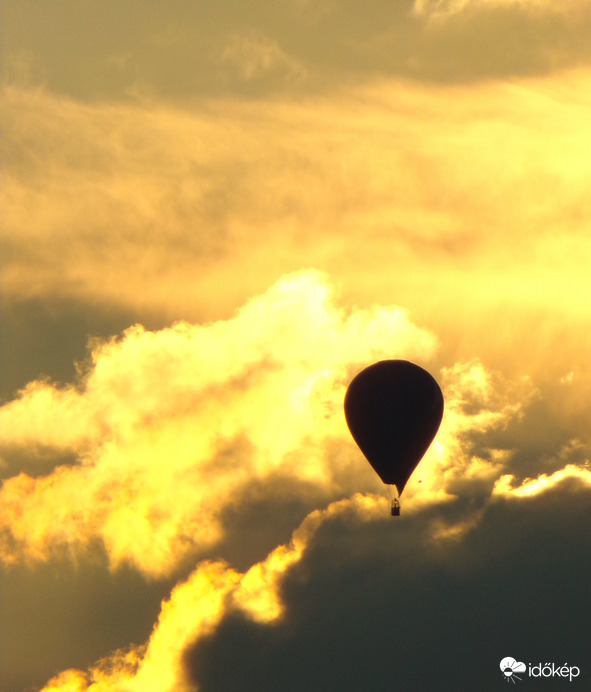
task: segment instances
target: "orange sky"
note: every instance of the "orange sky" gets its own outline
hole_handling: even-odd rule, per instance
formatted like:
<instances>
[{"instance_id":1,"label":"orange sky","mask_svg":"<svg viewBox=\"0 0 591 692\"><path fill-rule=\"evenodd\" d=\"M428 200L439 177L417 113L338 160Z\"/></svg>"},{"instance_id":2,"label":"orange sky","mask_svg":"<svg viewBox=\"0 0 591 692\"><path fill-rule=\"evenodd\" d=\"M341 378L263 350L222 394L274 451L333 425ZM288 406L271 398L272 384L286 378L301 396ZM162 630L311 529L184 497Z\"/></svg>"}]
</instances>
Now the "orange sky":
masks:
<instances>
[{"instance_id":1,"label":"orange sky","mask_svg":"<svg viewBox=\"0 0 591 692\"><path fill-rule=\"evenodd\" d=\"M469 679L482 690L497 689L499 660L508 654L581 665L584 637L578 616L559 618L577 601L582 612L589 598L571 564L586 565L590 537L583 524L571 541L571 529L589 508L589 392L591 218L587 187L591 175L589 1L503 0L412 1L290 0L270 11L266 3L130 3L115 8L98 2L2 0L2 161L0 252L0 559L0 637L6 644L0 665L1 692L156 691L273 689L273 674L300 688L379 689L386 674L408 688L432 688L438 668L418 659L421 647L439 660L437 613L459 613L449 637L472 657L464 670L443 666L457 690ZM380 358L407 358L427 368L442 386L447 407L439 434L405 490L401 523L391 523L384 489L349 437L342 411L343 392L356 371ZM374 668L362 651L358 669L335 672L329 643L340 631L347 642L358 641L350 623L376 621L375 630L358 626L369 646L400 636L380 613L397 612L406 631L423 622L415 649ZM498 594L512 583L525 613L507 640ZM280 641L302 655L319 632L314 663L293 673ZM547 627L538 627L535 612L560 582L569 592L547 614ZM472 602L489 603L478 615L494 625L486 638L471 618ZM539 577L546 549L561 556L555 571ZM564 646L552 650L552 627L560 620ZM308 605L321 601L333 605L334 620ZM416 610L401 609L398 589L405 589ZM542 580L538 592L526 592L533 575ZM547 507L552 507L556 530L548 532ZM406 555L405 569L393 571L399 555Z\"/></svg>"}]
</instances>

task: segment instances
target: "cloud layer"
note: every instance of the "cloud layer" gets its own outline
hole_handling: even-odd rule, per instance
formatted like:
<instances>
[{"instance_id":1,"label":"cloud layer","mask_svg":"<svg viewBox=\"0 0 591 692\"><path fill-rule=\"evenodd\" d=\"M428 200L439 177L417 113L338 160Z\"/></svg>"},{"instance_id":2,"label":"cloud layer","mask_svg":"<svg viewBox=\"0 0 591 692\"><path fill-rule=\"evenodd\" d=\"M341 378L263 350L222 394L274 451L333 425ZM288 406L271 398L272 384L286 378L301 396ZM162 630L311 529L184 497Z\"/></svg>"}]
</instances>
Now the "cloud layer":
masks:
<instances>
[{"instance_id":1,"label":"cloud layer","mask_svg":"<svg viewBox=\"0 0 591 692\"><path fill-rule=\"evenodd\" d=\"M411 78L429 83L462 83L528 75L537 76L589 64L588 36L590 20L588 0L571 0L567 3L538 0L403 0L394 4L378 0L370 0L362 8L352 0L289 1L269 12L267 4L258 0L243 8L228 0L212 6L197 6L184 0L172 0L165 7L129 0L124 11L105 12L101 2L90 0L82 10L74 0L63 0L58 16L45 5L26 0L18 4L3 3L4 24L11 27L3 44L5 72L12 81L45 83L54 92L69 94L85 100L108 99L183 98L189 96L241 94L252 100L271 94L312 93L378 76ZM72 69L70 55L76 55L76 69Z\"/></svg>"},{"instance_id":2,"label":"cloud layer","mask_svg":"<svg viewBox=\"0 0 591 692\"><path fill-rule=\"evenodd\" d=\"M231 320L202 325L182 323L155 333L135 326L119 338L95 346L88 369L77 385L60 388L46 382L31 383L16 400L0 408L0 423L6 463L21 450L42 449L41 465L53 454L75 454L76 462L35 478L23 473L6 480L1 492L1 524L4 536L3 560L48 559L59 550L79 551L98 538L103 543L113 566L128 562L147 575L157 577L169 574L193 551L216 544L221 534L220 517L228 505L238 503L247 483L277 474L283 479L314 483L330 494L347 476L327 454L328 442L346 436L341 404L347 380L360 364L390 355L394 351L420 361L433 355L435 337L411 324L405 311L396 307L346 313L334 305L324 278L315 272L305 272L285 277L262 296L251 300Z\"/></svg>"},{"instance_id":3,"label":"cloud layer","mask_svg":"<svg viewBox=\"0 0 591 692\"><path fill-rule=\"evenodd\" d=\"M85 310L116 310L162 326L180 318L193 322L228 317L252 295L260 294L283 274L311 265L327 272L351 305L402 304L435 332L445 332L454 356L491 358L494 366L527 373L550 367L555 380L584 365L588 342L589 207L585 182L589 176L588 105L579 95L588 91L589 74L578 72L545 82L534 81L454 90L452 99L446 91L385 82L332 94L331 98L249 104L234 100L184 108L154 105L83 105L42 91L6 89L3 96L4 120L9 134L2 202L4 211L2 289L9 302L35 300L69 301ZM562 346L549 363L545 345L559 338ZM494 341L482 336L496 323Z\"/></svg>"},{"instance_id":4,"label":"cloud layer","mask_svg":"<svg viewBox=\"0 0 591 692\"><path fill-rule=\"evenodd\" d=\"M118 3L0 1L3 32L1 98L3 180L0 189L0 561L0 686L4 692L174 692L315 689L496 690L502 682L501 659L580 665L579 689L588 689L589 540L591 375L590 241L589 0L409 0L405 2L309 0L197 3ZM344 391L353 374L373 360L409 357L430 370L445 391L445 417L436 439L404 490L401 518L391 519L383 487L347 432L342 409Z\"/></svg>"},{"instance_id":5,"label":"cloud layer","mask_svg":"<svg viewBox=\"0 0 591 692\"><path fill-rule=\"evenodd\" d=\"M564 475L528 493L528 503L514 501L520 493L502 501L492 500L466 534L439 532L441 506L417 514L409 524L392 526L384 500L359 495L310 514L289 541L242 575L222 563L203 562L187 581L175 588L146 647L116 654L87 673L67 670L45 686L44 692L63 690L180 690L276 689L279 678L287 691L313 685L339 685L343 689L390 689L393 680L412 689L446 679L448 687L464 685L478 677L484 690L494 690L499 683L492 672L500 659L498 640L524 658L566 658L574 664L585 661L585 622L580 605L589 602L583 570L572 565L572 542L564 542L564 534L573 535L582 513L589 513L591 474L580 470L570 474L576 484L564 485ZM551 512L554 528L540 536L538 523ZM588 537L581 532L576 543L582 555L588 554ZM460 667L452 654L459 645L468 661ZM540 541L555 558L549 566L538 549ZM547 577L532 588L532 574L545 569ZM557 647L554 628L561 622L562 640Z\"/></svg>"},{"instance_id":6,"label":"cloud layer","mask_svg":"<svg viewBox=\"0 0 591 692\"><path fill-rule=\"evenodd\" d=\"M428 365L436 357L437 339L413 324L406 311L398 307L346 310L337 304L324 274L308 271L285 276L261 296L251 299L232 319L195 326L185 322L153 333L137 326L109 341L96 343L78 383L63 387L36 381L0 410L5 463L17 463L24 450L40 450L40 464L56 463L67 452L73 460L34 477L23 472L6 479L0 492L3 561L8 564L87 559L105 553L112 571L128 566L153 580L181 574L195 560L201 560L192 574L174 588L148 641L113 654L87 672L72 670L61 673L45 690L190 690L234 684L215 668L217 637L233 639L234 626L265 638L265 627L288 627L307 599L301 590L292 602L289 585L302 568L311 596L325 567L314 563L316 532L337 520L340 542L352 540L364 522L378 523L371 544L381 555L382 528L389 522L387 500L374 492L381 486L351 441L343 419L342 400L347 382L363 364L385 357L405 357ZM413 559L441 568L442 551L461 551L500 508L553 492L558 504L572 492L584 502L590 477L576 440L557 454L555 470L527 480L513 462L516 450L502 443L503 430L527 420L527 405L537 395L529 380L509 381L490 372L477 360L446 367L440 377L447 403L440 434L404 493L405 528L389 550L416 542L424 546ZM235 547L243 541L253 496L269 510L279 481L283 487L281 499L292 523L308 514L297 531L262 560ZM239 555L245 571L215 557ZM362 559L356 549L345 569L356 572ZM237 531L234 516L236 511L246 519ZM253 543L265 544L263 531ZM213 657L202 655L214 646Z\"/></svg>"}]
</instances>

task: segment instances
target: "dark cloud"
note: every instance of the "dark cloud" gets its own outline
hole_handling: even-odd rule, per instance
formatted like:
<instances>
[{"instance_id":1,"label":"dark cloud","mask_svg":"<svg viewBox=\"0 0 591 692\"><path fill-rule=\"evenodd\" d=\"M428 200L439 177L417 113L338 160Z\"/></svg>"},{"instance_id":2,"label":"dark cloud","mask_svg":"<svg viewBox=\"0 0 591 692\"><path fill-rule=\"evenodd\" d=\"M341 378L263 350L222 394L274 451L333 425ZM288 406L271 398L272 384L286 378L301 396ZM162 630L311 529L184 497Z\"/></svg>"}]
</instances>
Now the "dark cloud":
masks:
<instances>
[{"instance_id":1,"label":"dark cloud","mask_svg":"<svg viewBox=\"0 0 591 692\"><path fill-rule=\"evenodd\" d=\"M521 416L508 422L506 426L492 431L488 434L484 446L488 448L512 450L505 466L506 472L514 475L520 482L527 478L534 478L542 473L551 474L562 468L568 463L580 465L591 456L586 423L579 425L560 413L560 399L538 396L525 408Z\"/></svg>"},{"instance_id":2,"label":"dark cloud","mask_svg":"<svg viewBox=\"0 0 591 692\"><path fill-rule=\"evenodd\" d=\"M549 4L535 7L522 3L483 3L471 2L464 9L447 17L429 21L421 28L418 47L412 64L415 77L447 82L456 82L516 76L543 75L559 69L588 64L591 54L588 43L585 38L591 25L591 15L583 3L574 3L569 11L558 11Z\"/></svg>"},{"instance_id":3,"label":"dark cloud","mask_svg":"<svg viewBox=\"0 0 591 692\"><path fill-rule=\"evenodd\" d=\"M126 310L113 306L93 305L92 301L62 300L49 298L9 299L5 297L0 303L0 361L2 365L2 374L0 380L0 401L7 401L14 397L17 391L33 380L44 379L63 383L76 381L77 375L77 363L82 363L88 356L88 346L91 339L106 338L119 333L135 322L141 321L149 328L157 328L165 325L148 311L143 312Z\"/></svg>"},{"instance_id":4,"label":"dark cloud","mask_svg":"<svg viewBox=\"0 0 591 692\"><path fill-rule=\"evenodd\" d=\"M112 575L97 554L90 555L76 564L55 561L32 569L28 566L4 567L0 572L0 586L1 600L0 637L3 643L0 667L0 678L3 692L22 692L31 685L38 689L61 670L73 667L87 668L110 651L145 642L149 636L160 609L161 600L169 595L174 582L169 580L148 583L134 571L123 569Z\"/></svg>"},{"instance_id":5,"label":"dark cloud","mask_svg":"<svg viewBox=\"0 0 591 692\"><path fill-rule=\"evenodd\" d=\"M570 480L548 492L526 499L498 501L488 507L477 526L460 539L432 539L433 524L446 514L452 519L458 507L433 508L412 517L358 525L336 519L323 524L301 560L286 574L281 588L286 608L284 620L272 625L256 624L237 614L228 615L213 634L186 653L187 669L202 692L233 690L371 690L467 690L496 691L504 684L498 662L507 655L530 664L550 662L580 666L582 675L567 686L571 689L587 689L589 672L587 668L589 640L587 616L591 602L587 579L591 565L591 535L583 529L591 516L591 492ZM564 681L544 680L535 689L564 689Z\"/></svg>"},{"instance_id":6,"label":"dark cloud","mask_svg":"<svg viewBox=\"0 0 591 692\"><path fill-rule=\"evenodd\" d=\"M296 480L278 472L262 481L256 479L249 483L240 491L223 511L221 519L224 529L224 537L220 544L211 550L212 556L222 558L238 570L245 571L254 564L262 560L278 545L288 543L295 526L299 525L310 512L327 502L327 491L315 483Z\"/></svg>"},{"instance_id":7,"label":"dark cloud","mask_svg":"<svg viewBox=\"0 0 591 692\"><path fill-rule=\"evenodd\" d=\"M9 79L16 80L16 73L28 72L19 80L41 82L55 91L86 99L118 97L185 96L200 94L240 93L251 98L271 93L315 89L376 75L404 76L429 81L459 82L510 76L546 74L550 71L589 63L591 55L587 39L591 22L591 13L583 1L557 11L550 3L528 7L527 3L467 3L463 9L443 14L437 6L422 12L413 12L414 3L409 0L394 3L381 0L314 3L284 2L270 10L267 2L202 4L178 0L163 5L132 0L107 12L99 1L80 3L70 0L49 4L25 0L17 4L2 2L4 25L10 27L5 36L4 54Z\"/></svg>"},{"instance_id":8,"label":"dark cloud","mask_svg":"<svg viewBox=\"0 0 591 692\"><path fill-rule=\"evenodd\" d=\"M109 3L92 0L0 0L6 141L0 314L1 492L0 683L3 692L19 692L73 666L87 671L103 656L107 690L128 687L163 692L160 673L177 692L176 655L189 637L202 637L185 655L186 669L202 691L247 690L496 690L503 685L500 658L581 665L582 676L567 688L587 689L591 493L588 486L591 379L586 373L591 336L588 300L589 217L588 74L582 69L543 80L514 79L590 64L591 7L581 2L329 0ZM375 519L384 489L346 434L341 405L344 388L361 362L394 355L423 362L446 385L446 417L436 444L404 498L402 520ZM328 271L341 301L325 308L325 280L289 278L261 302L254 297L282 274L307 265ZM149 643L142 676L127 684L112 671L114 649ZM258 625L230 607L235 602L262 620L273 617L274 574L279 574L285 618ZM511 492L521 481L566 468L560 484L542 493L535 481Z\"/></svg>"}]
</instances>

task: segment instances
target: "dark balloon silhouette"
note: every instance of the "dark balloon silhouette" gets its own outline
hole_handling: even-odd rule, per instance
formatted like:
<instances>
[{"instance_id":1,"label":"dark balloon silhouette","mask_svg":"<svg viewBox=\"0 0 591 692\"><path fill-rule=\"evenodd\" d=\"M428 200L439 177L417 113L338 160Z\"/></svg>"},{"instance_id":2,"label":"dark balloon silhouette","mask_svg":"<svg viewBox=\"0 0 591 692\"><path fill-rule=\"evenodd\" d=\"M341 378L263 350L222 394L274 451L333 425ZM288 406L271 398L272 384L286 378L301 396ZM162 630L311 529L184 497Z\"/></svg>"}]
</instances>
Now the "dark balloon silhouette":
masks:
<instances>
[{"instance_id":1,"label":"dark balloon silhouette","mask_svg":"<svg viewBox=\"0 0 591 692\"><path fill-rule=\"evenodd\" d=\"M419 366L404 360L384 360L367 367L355 376L347 390L344 403L346 421L353 438L378 475L385 484L396 486L397 492L401 494L410 476L430 445L441 423L444 405L441 389L432 376ZM391 514L396 515L400 513L398 499L394 497Z\"/></svg>"}]
</instances>

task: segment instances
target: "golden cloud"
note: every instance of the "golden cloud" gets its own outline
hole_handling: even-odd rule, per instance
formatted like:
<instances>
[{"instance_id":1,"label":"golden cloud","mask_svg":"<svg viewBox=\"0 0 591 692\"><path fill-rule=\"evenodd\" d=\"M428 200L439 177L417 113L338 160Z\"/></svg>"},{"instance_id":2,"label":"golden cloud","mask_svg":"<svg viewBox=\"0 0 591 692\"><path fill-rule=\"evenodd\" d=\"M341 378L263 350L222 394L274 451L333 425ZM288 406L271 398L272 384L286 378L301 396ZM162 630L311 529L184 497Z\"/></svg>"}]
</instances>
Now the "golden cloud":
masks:
<instances>
[{"instance_id":1,"label":"golden cloud","mask_svg":"<svg viewBox=\"0 0 591 692\"><path fill-rule=\"evenodd\" d=\"M419 16L425 16L438 19L450 17L466 11L514 8L529 13L538 13L559 14L568 15L585 9L588 5L588 0L578 0L568 3L557 3L550 0L415 0L413 7L413 13Z\"/></svg>"},{"instance_id":2,"label":"golden cloud","mask_svg":"<svg viewBox=\"0 0 591 692\"><path fill-rule=\"evenodd\" d=\"M438 343L432 334L415 326L402 308L374 306L371 310L345 310L336 305L325 276L309 271L285 276L261 296L251 299L232 319L201 325L181 323L154 333L135 325L120 337L95 345L86 374L77 385L61 389L47 382L31 383L16 400L0 408L3 445L8 455L16 450L32 456L37 445L75 454L76 462L34 479L24 472L6 480L0 492L1 557L6 561L47 560L64 553L75 556L98 540L104 547L113 569L128 563L149 577L161 577L175 571L190 556L211 547L224 538L221 517L228 505L239 503L243 488L279 472L283 478L312 483L328 501L336 495L371 489L377 482L353 444L344 421L342 403L347 382L363 365L383 358L402 357L424 362L433 358ZM497 382L477 360L446 369L442 379L447 405L440 434L421 464L421 475L410 482L407 493L411 512L430 502L451 498L458 478L482 478L492 483L503 469L503 451L478 448L477 440L519 414L527 389Z\"/></svg>"},{"instance_id":3,"label":"golden cloud","mask_svg":"<svg viewBox=\"0 0 591 692\"><path fill-rule=\"evenodd\" d=\"M62 551L75 553L99 538L114 568L128 562L147 575L162 576L174 570L189 553L217 543L221 536L220 515L228 504L236 501L244 484L280 471L283 476L312 482L329 495L341 474L326 454L327 440L349 438L342 412L342 399L349 376L361 365L393 354L422 359L431 357L437 344L433 335L412 325L406 312L398 307L345 311L334 304L326 278L315 272L302 272L284 277L264 294L251 300L230 320L201 325L181 323L155 333L133 326L118 339L95 345L88 371L79 384L62 389L47 382L32 383L21 392L20 398L0 408L3 447L7 450L27 450L30 457L37 445L77 454L77 464L57 467L50 475L33 478L23 473L6 480L1 491L0 525L3 533L2 554L3 560L47 560Z\"/></svg>"},{"instance_id":4,"label":"golden cloud","mask_svg":"<svg viewBox=\"0 0 591 692\"><path fill-rule=\"evenodd\" d=\"M521 485L513 486L514 478L512 474L503 474L495 483L493 491L494 495L520 498L533 496L551 489L564 481L568 479L574 479L587 486L591 486L591 471L588 467L588 463L584 466L580 466L572 464L568 464L563 468L551 474L540 474L536 479L526 479Z\"/></svg>"},{"instance_id":5,"label":"golden cloud","mask_svg":"<svg viewBox=\"0 0 591 692\"><path fill-rule=\"evenodd\" d=\"M189 692L195 688L185 676L184 657L187 648L213 632L225 615L237 608L256 622L267 624L279 621L285 613L279 589L286 572L302 558L319 528L331 519L338 518L347 523L390 521L387 503L383 497L357 494L349 498L331 503L325 509L312 511L294 532L289 542L276 548L263 560L244 573L237 572L224 563L207 561L200 564L186 581L175 587L168 601L163 602L159 619L147 644L103 659L87 673L73 670L65 671L49 682L42 692L109 692L116 690L131 692ZM509 488L510 479L505 476L499 479L490 502L494 503L497 494L510 494L516 499L544 492L567 478L576 478L591 487L591 476L588 470L568 466L550 478L543 477L527 483L517 490ZM453 523L446 523L436 515L431 517L427 534L436 545L454 545L467 533L475 529L486 508L478 508L463 514Z\"/></svg>"},{"instance_id":6,"label":"golden cloud","mask_svg":"<svg viewBox=\"0 0 591 692\"><path fill-rule=\"evenodd\" d=\"M382 498L356 495L352 498L332 503L324 510L316 510L307 517L294 533L289 544L279 546L263 561L253 566L244 574L238 573L223 563L206 561L200 564L187 580L174 588L168 601L163 602L159 620L147 645L124 652L118 652L100 662L86 673L74 670L65 671L51 680L40 692L111 692L119 690L130 692L187 692L195 688L184 678L183 655L187 646L210 633L229 610L238 608L258 622L271 622L282 616L282 607L278 594L278 583L289 567L299 560L319 526L332 517L339 516L351 521L370 521L387 516L387 505Z\"/></svg>"},{"instance_id":7,"label":"golden cloud","mask_svg":"<svg viewBox=\"0 0 591 692\"><path fill-rule=\"evenodd\" d=\"M587 134L589 72L575 71L550 80L447 89L383 81L313 100L252 103L217 101L204 106L84 105L40 91L4 88L1 103L6 132L5 178L2 190L4 259L0 283L7 297L58 296L198 320L225 317L287 272L311 266L327 271L352 304L395 303L407 306L436 331L481 334L487 322L499 322L495 347L510 346L532 328L517 329L514 323L529 320L553 336L556 323L589 322L588 303L577 298L588 279L590 208L585 184L590 172L591 151Z\"/></svg>"},{"instance_id":8,"label":"golden cloud","mask_svg":"<svg viewBox=\"0 0 591 692\"><path fill-rule=\"evenodd\" d=\"M232 66L244 80L249 82L268 75L279 74L291 81L299 81L306 78L306 68L299 60L286 54L277 41L266 36L260 32L250 31L232 34L228 37L220 56L221 61Z\"/></svg>"}]
</instances>

